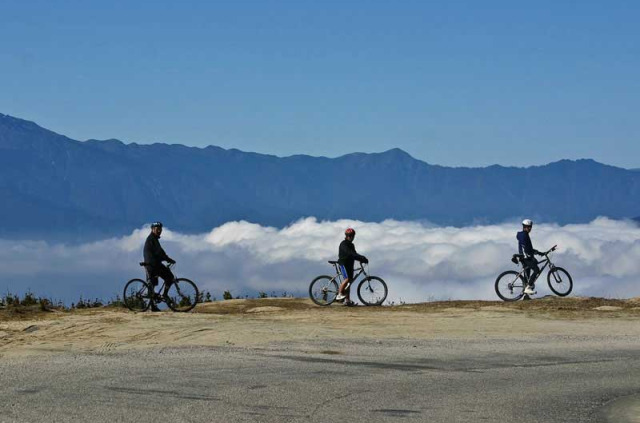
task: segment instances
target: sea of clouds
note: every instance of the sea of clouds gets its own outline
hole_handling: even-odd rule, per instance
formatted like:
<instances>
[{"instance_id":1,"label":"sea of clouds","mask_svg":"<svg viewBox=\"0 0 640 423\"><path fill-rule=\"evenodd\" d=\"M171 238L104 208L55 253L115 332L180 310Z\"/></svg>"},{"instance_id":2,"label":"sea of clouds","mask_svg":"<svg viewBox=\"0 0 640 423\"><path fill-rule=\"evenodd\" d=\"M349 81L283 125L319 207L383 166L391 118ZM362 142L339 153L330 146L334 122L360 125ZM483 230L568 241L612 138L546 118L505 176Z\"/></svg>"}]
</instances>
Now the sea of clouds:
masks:
<instances>
[{"instance_id":1,"label":"sea of clouds","mask_svg":"<svg viewBox=\"0 0 640 423\"><path fill-rule=\"evenodd\" d=\"M168 254L178 261L177 275L192 279L219 300L224 290L230 290L234 296L257 296L259 291L280 296L284 293L305 297L310 281L316 276L334 271L326 260L335 260L344 229L353 226L358 231L355 243L358 251L370 259L370 272L387 280L390 301L417 302L444 299L497 299L494 290L495 277L502 271L517 268L509 260L517 248L516 233L520 228L519 223L462 227L437 227L422 223L389 220L379 223L345 220L320 222L313 218L305 218L281 229L241 221L227 223L207 233L188 235L165 229L161 242ZM138 264L142 259L142 247L150 228L144 227L127 236L77 245L51 244L41 241L0 240L0 292L22 293L29 289L39 295L71 302L81 295L85 298L111 298L120 293L127 279L145 276ZM634 222L598 218L590 223L560 226L551 224L535 225L531 234L535 249L544 250L558 243L559 249L552 257L556 265L566 268L574 278L574 295L628 298L640 295L640 227ZM546 282L537 285L539 295L550 294Z\"/></svg>"}]
</instances>

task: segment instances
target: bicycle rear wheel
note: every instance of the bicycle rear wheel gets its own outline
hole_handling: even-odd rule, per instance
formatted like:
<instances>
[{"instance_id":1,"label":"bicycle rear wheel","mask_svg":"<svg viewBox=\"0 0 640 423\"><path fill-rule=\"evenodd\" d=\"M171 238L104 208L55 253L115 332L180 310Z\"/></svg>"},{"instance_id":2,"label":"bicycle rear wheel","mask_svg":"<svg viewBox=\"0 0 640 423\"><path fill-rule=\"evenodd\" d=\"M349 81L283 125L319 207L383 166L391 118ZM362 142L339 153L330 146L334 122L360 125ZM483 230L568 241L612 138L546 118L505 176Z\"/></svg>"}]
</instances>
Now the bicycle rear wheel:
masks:
<instances>
[{"instance_id":1,"label":"bicycle rear wheel","mask_svg":"<svg viewBox=\"0 0 640 423\"><path fill-rule=\"evenodd\" d=\"M130 310L136 312L145 312L151 305L150 289L148 284L144 281L140 279L131 279L125 286L123 296L124 305Z\"/></svg>"},{"instance_id":2,"label":"bicycle rear wheel","mask_svg":"<svg viewBox=\"0 0 640 423\"><path fill-rule=\"evenodd\" d=\"M187 312L193 309L196 305L199 299L199 292L195 283L188 279L184 278L179 278L172 282L168 290L168 294L165 300L166 304L175 312Z\"/></svg>"},{"instance_id":3,"label":"bicycle rear wheel","mask_svg":"<svg viewBox=\"0 0 640 423\"><path fill-rule=\"evenodd\" d=\"M339 287L335 280L336 279L326 275L319 276L312 281L309 287L309 296L314 303L321 306L328 306L334 302L338 293Z\"/></svg>"},{"instance_id":4,"label":"bicycle rear wheel","mask_svg":"<svg viewBox=\"0 0 640 423\"><path fill-rule=\"evenodd\" d=\"M526 284L522 275L515 271L506 271L499 275L495 283L495 291L500 298L505 301L516 301L523 297Z\"/></svg>"},{"instance_id":5,"label":"bicycle rear wheel","mask_svg":"<svg viewBox=\"0 0 640 423\"><path fill-rule=\"evenodd\" d=\"M557 295L562 297L568 295L572 290L573 283L571 277L568 272L564 269L560 267L555 267L547 273L547 278L548 284L551 290Z\"/></svg>"},{"instance_id":6,"label":"bicycle rear wheel","mask_svg":"<svg viewBox=\"0 0 640 423\"><path fill-rule=\"evenodd\" d=\"M387 285L381 278L374 276L370 276L363 279L358 286L358 297L362 303L368 306L378 305L382 305L386 298L388 293Z\"/></svg>"}]
</instances>

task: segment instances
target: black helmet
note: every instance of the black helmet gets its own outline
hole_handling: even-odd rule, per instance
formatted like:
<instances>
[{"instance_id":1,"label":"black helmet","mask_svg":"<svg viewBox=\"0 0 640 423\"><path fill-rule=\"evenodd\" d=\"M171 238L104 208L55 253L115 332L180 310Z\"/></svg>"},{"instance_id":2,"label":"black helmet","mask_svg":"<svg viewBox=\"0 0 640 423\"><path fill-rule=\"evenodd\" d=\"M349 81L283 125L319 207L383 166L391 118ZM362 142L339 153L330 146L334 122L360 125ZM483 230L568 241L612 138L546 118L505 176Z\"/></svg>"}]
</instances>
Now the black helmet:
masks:
<instances>
[{"instance_id":1,"label":"black helmet","mask_svg":"<svg viewBox=\"0 0 640 423\"><path fill-rule=\"evenodd\" d=\"M162 222L156 221L151 224L151 227L152 229L157 227L162 228L163 226Z\"/></svg>"}]
</instances>

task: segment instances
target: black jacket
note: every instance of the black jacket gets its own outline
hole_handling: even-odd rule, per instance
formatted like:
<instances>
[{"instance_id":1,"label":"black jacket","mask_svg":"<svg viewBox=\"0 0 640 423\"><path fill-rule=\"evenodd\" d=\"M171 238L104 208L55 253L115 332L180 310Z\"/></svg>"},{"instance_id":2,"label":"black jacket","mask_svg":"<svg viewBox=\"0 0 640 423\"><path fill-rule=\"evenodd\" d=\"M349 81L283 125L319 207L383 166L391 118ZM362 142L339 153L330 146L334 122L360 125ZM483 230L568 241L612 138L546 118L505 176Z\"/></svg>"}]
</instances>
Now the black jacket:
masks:
<instances>
[{"instance_id":1,"label":"black jacket","mask_svg":"<svg viewBox=\"0 0 640 423\"><path fill-rule=\"evenodd\" d=\"M162 266L162 261L169 261L171 260L160 245L159 238L154 233L150 233L146 240L144 247L144 262L148 264L150 267L154 268Z\"/></svg>"},{"instance_id":2,"label":"black jacket","mask_svg":"<svg viewBox=\"0 0 640 423\"><path fill-rule=\"evenodd\" d=\"M362 261L367 261L366 257L361 255L356 252L355 245L350 241L346 239L341 242L339 249L339 259L338 261L341 265L353 267L354 262L355 260Z\"/></svg>"}]
</instances>

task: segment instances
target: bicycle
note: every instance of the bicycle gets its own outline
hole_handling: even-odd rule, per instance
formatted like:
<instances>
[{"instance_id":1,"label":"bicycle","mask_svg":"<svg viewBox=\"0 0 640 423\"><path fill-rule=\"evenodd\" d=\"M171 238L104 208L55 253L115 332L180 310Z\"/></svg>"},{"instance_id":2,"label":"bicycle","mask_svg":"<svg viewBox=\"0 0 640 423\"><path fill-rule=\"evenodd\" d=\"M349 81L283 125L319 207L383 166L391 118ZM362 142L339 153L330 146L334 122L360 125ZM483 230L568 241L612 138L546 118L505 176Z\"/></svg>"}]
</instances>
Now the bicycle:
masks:
<instances>
[{"instance_id":1,"label":"bicycle","mask_svg":"<svg viewBox=\"0 0 640 423\"><path fill-rule=\"evenodd\" d=\"M500 298L505 301L514 301L518 300L524 296L524 290L527 285L528 279L526 269L523 263L524 256L519 254L514 254L511 260L516 264L522 264L523 268L520 272L514 271L506 271L499 275L495 283L495 291ZM545 258L537 263L544 264L534 279L531 284L535 283L547 266L549 266L549 270L547 274L547 282L552 292L561 297L567 296L572 290L573 282L569 273L563 268L555 266L551 260L550 253L556 250L557 245L554 245L551 249L542 254Z\"/></svg>"},{"instance_id":2,"label":"bicycle","mask_svg":"<svg viewBox=\"0 0 640 423\"><path fill-rule=\"evenodd\" d=\"M379 277L369 275L365 268L365 263L361 263L361 267L354 270L355 274L352 280L345 289L347 291L362 273L365 277L360 282L358 286L357 293L358 297L363 304L367 306L381 305L386 299L388 292L387 286L384 280ZM338 261L328 261L328 263L333 265L336 272L336 276L323 275L316 277L311 283L309 287L309 294L312 301L316 304L322 306L328 306L334 302L338 293L339 287L343 280L342 275L339 269Z\"/></svg>"},{"instance_id":3,"label":"bicycle","mask_svg":"<svg viewBox=\"0 0 640 423\"><path fill-rule=\"evenodd\" d=\"M165 302L170 309L176 312L187 312L193 309L199 300L199 290L194 282L185 278L177 278L169 285L168 294L166 297L158 293L163 292L166 284L164 280L159 292L154 292L152 279L157 279L157 276L152 278L149 273L147 263L141 262L139 265L145 267L146 273L146 281L139 279L133 279L127 282L124 289L123 300L126 307L130 310L136 312L143 312L160 302ZM167 265L170 269L173 264Z\"/></svg>"}]
</instances>

